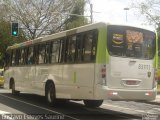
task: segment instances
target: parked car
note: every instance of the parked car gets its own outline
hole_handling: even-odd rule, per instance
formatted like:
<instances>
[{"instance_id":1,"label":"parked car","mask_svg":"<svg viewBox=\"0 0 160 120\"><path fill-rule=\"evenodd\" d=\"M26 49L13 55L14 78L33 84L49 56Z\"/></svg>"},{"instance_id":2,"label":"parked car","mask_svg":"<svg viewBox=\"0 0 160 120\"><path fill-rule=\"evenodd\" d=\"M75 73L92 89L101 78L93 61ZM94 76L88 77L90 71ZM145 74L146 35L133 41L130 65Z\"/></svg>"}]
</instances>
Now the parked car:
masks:
<instances>
[{"instance_id":1,"label":"parked car","mask_svg":"<svg viewBox=\"0 0 160 120\"><path fill-rule=\"evenodd\" d=\"M0 69L0 87L4 87L4 78L3 73L4 75L4 69Z\"/></svg>"}]
</instances>

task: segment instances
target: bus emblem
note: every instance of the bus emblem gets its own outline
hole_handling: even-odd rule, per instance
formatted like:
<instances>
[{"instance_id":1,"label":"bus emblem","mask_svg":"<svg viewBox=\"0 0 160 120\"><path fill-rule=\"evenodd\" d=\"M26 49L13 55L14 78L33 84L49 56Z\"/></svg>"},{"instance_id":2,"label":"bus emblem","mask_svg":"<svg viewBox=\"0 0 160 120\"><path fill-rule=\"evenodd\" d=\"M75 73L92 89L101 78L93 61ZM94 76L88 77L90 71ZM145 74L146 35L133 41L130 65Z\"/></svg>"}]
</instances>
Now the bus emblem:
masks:
<instances>
[{"instance_id":1,"label":"bus emblem","mask_svg":"<svg viewBox=\"0 0 160 120\"><path fill-rule=\"evenodd\" d=\"M148 77L152 76L151 75L151 72L148 72Z\"/></svg>"}]
</instances>

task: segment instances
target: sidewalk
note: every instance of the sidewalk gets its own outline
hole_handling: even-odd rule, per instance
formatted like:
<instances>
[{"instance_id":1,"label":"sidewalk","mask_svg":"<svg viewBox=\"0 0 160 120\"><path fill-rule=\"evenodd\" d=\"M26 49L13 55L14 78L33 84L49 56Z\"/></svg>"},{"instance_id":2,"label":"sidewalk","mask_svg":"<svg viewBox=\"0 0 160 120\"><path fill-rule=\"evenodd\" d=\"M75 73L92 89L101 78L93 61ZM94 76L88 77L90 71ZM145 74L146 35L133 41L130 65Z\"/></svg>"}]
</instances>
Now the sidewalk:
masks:
<instances>
[{"instance_id":1,"label":"sidewalk","mask_svg":"<svg viewBox=\"0 0 160 120\"><path fill-rule=\"evenodd\" d=\"M160 94L157 94L156 99L152 102L160 103Z\"/></svg>"},{"instance_id":2,"label":"sidewalk","mask_svg":"<svg viewBox=\"0 0 160 120\"><path fill-rule=\"evenodd\" d=\"M158 92L155 100L150 102L151 103L156 104L160 104L160 92Z\"/></svg>"}]
</instances>

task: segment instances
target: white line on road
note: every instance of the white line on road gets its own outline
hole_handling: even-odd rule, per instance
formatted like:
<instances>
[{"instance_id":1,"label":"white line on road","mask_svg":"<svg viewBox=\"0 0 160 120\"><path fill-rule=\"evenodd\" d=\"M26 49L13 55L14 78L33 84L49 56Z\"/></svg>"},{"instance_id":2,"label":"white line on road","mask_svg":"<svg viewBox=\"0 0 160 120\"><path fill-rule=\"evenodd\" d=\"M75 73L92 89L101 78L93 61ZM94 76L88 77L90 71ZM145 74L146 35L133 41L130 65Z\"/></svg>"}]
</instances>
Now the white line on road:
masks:
<instances>
[{"instance_id":1,"label":"white line on road","mask_svg":"<svg viewBox=\"0 0 160 120\"><path fill-rule=\"evenodd\" d=\"M63 115L74 120L81 120L76 118L75 118L71 116L66 115L62 113L60 113L56 111L51 110L46 108L41 107L30 103L28 103L24 101L23 101L10 97L0 94L0 96L1 96L14 100L25 104L39 108L44 110L49 111L54 113Z\"/></svg>"},{"instance_id":2,"label":"white line on road","mask_svg":"<svg viewBox=\"0 0 160 120\"><path fill-rule=\"evenodd\" d=\"M150 114L154 114L152 113L140 110L137 110L130 108L123 107L114 105L104 104L102 105L107 106L108 106L116 108L128 110L133 111L140 113L145 113L146 115L146 113Z\"/></svg>"}]
</instances>

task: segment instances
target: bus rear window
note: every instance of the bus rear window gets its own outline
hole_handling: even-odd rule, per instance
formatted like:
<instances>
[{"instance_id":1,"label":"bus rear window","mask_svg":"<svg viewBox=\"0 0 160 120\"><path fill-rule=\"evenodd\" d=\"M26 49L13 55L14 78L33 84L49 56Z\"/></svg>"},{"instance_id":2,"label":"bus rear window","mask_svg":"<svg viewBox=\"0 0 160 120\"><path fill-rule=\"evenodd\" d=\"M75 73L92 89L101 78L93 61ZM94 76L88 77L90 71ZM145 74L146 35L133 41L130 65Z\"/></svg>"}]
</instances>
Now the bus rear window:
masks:
<instances>
[{"instance_id":1,"label":"bus rear window","mask_svg":"<svg viewBox=\"0 0 160 120\"><path fill-rule=\"evenodd\" d=\"M131 57L143 59L151 59L154 57L156 49L156 37L155 33L154 33L150 31L138 28L133 27L119 26L115 26L110 25L111 26L108 26L108 34L107 40L108 46L108 50L110 54L110 55L115 56L127 57Z\"/></svg>"}]
</instances>

